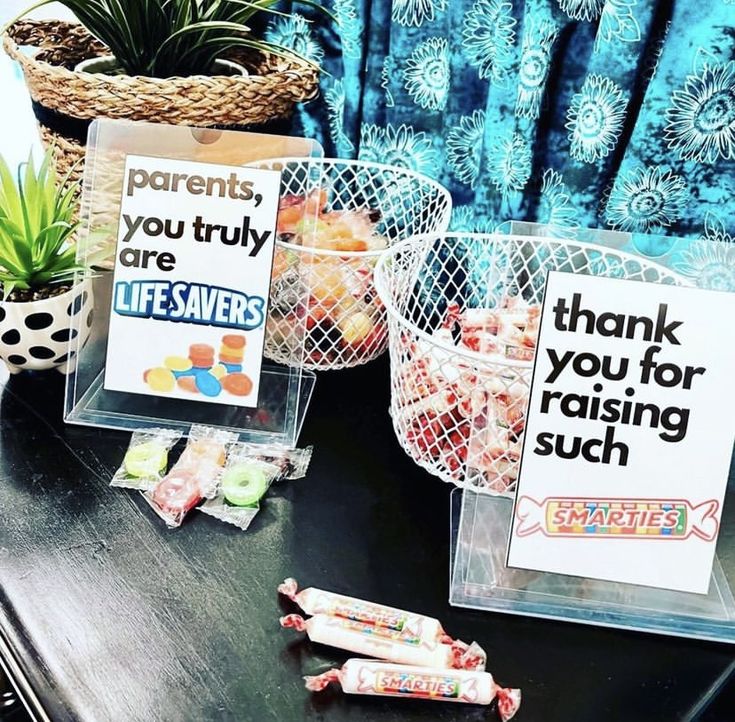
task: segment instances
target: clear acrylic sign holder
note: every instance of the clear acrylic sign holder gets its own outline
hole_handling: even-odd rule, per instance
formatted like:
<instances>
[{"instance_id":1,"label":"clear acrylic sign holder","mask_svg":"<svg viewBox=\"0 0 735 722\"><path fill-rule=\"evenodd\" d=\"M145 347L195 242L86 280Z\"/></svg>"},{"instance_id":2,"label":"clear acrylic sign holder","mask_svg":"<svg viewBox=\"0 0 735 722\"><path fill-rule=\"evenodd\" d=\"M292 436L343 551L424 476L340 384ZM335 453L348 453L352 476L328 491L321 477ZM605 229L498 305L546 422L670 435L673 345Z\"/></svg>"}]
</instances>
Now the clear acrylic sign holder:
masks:
<instances>
[{"instance_id":1,"label":"clear acrylic sign holder","mask_svg":"<svg viewBox=\"0 0 735 722\"><path fill-rule=\"evenodd\" d=\"M451 537L450 604L462 607L725 642L735 643L735 471L731 465L709 591L703 595L507 567L505 563L513 503L514 484L501 494L487 492L488 468L481 468L473 451L487 445L486 431L472 423L464 488L452 492ZM659 257L650 260L661 266L678 270L677 261L686 262L686 245L719 242L670 240L664 237L632 238L631 234L581 229L561 239L579 247L586 243L634 252L640 243L669 250L664 263ZM558 230L535 224L513 222L500 230L516 237L547 238L553 242L560 242ZM574 254L547 254L537 265L562 270L591 271L575 267ZM598 268L591 272L618 274L635 266L635 260ZM692 248L692 258L701 255L707 248ZM678 254L669 253L677 243L680 247ZM523 272L532 271L532 263ZM696 283L695 278L681 279ZM529 385L531 368L527 372Z\"/></svg>"},{"instance_id":2,"label":"clear acrylic sign holder","mask_svg":"<svg viewBox=\"0 0 735 722\"><path fill-rule=\"evenodd\" d=\"M186 434L192 424L204 424L237 432L243 441L279 444L292 447L296 444L315 383L315 374L301 369L304 350L305 324L300 333L300 340L292 341L292 363L287 366L263 359L258 406L253 408L111 391L103 387L112 291L112 281L125 161L129 154L240 166L263 164L274 158L291 157L304 158L305 174L311 177L308 160L323 157L321 145L309 139L122 121L100 120L91 125L84 173L81 217L82 225L78 243L77 260L84 269L76 280L90 284L94 300L94 314L77 314L72 319L72 328L77 331L70 347L70 363L76 369L67 376L64 418L67 423L131 431L161 426L178 429ZM288 292L307 302L308 289L303 283L295 282ZM80 347L81 325L91 325L89 340ZM319 186L318 170L314 175L314 190Z\"/></svg>"}]
</instances>

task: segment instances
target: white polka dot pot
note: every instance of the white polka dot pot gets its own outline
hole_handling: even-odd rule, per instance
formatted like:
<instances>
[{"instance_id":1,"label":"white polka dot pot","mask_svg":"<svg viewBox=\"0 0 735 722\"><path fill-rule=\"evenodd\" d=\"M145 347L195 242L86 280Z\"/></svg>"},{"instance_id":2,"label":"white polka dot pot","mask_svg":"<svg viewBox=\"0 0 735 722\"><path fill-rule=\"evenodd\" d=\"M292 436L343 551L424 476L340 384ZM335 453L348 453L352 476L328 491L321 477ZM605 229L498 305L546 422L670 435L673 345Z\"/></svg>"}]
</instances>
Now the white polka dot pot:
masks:
<instances>
[{"instance_id":1,"label":"white polka dot pot","mask_svg":"<svg viewBox=\"0 0 735 722\"><path fill-rule=\"evenodd\" d=\"M28 302L0 302L0 356L12 374L25 370L45 370L54 368L63 373L71 372L75 365L74 352L70 351L70 341L80 335L79 344L74 343L74 348L80 348L88 340L93 320L93 297L91 280L85 280L67 292L51 298Z\"/></svg>"}]
</instances>

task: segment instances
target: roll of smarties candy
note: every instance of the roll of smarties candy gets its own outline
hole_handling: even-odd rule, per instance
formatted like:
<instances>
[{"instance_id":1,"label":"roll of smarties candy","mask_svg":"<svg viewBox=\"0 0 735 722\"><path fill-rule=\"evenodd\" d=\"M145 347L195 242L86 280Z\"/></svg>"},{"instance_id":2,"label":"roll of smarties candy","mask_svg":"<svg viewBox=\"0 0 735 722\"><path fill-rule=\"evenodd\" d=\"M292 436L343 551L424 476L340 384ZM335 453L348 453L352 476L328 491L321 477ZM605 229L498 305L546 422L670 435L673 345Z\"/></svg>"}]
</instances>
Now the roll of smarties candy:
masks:
<instances>
[{"instance_id":1,"label":"roll of smarties candy","mask_svg":"<svg viewBox=\"0 0 735 722\"><path fill-rule=\"evenodd\" d=\"M344 693L396 697L488 705L496 701L498 714L503 722L507 722L516 714L521 702L521 690L512 688L504 688L498 685L490 673L483 671L428 669L424 667L409 666L374 660L350 659L339 669L333 669L319 675L304 677L306 688L314 693L323 690L331 683L338 684Z\"/></svg>"},{"instance_id":2,"label":"roll of smarties candy","mask_svg":"<svg viewBox=\"0 0 735 722\"><path fill-rule=\"evenodd\" d=\"M592 498L547 497L540 501L524 495L517 502L515 513L518 522L515 532L519 537L537 533L557 537L575 537L685 539L693 535L705 541L713 541L717 536L719 521L716 515L719 508L718 500L709 500L694 506L689 500L673 499Z\"/></svg>"}]
</instances>

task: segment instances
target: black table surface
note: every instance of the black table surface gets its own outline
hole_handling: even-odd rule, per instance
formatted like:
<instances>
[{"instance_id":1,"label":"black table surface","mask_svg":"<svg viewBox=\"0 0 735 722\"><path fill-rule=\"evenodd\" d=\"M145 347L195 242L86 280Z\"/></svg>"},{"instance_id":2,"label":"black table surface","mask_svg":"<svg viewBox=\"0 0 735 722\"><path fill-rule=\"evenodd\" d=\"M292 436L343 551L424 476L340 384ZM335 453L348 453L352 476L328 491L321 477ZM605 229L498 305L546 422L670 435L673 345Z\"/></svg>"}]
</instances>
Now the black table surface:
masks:
<instances>
[{"instance_id":1,"label":"black table surface","mask_svg":"<svg viewBox=\"0 0 735 722\"><path fill-rule=\"evenodd\" d=\"M246 534L195 511L180 530L168 531L137 493L108 487L130 437L124 433L63 425L61 418L63 379L56 374L21 375L6 382L0 402L0 631L50 718L93 721L218 720L483 720L496 718L484 707L343 695L337 688L313 696L304 689L301 677L342 663L350 654L313 644L277 623L280 614L295 607L278 599L275 586L285 577L294 576L304 585L331 589L438 617L452 636L480 642L488 652L488 667L500 682L524 690L518 722L732 719L735 705L720 704L716 714L706 703L732 672L734 652L730 646L453 608L448 604L449 487L412 464L395 441L388 416L387 363L381 361L365 368L320 376L300 441L316 447L308 477L273 488L264 508Z\"/></svg>"}]
</instances>

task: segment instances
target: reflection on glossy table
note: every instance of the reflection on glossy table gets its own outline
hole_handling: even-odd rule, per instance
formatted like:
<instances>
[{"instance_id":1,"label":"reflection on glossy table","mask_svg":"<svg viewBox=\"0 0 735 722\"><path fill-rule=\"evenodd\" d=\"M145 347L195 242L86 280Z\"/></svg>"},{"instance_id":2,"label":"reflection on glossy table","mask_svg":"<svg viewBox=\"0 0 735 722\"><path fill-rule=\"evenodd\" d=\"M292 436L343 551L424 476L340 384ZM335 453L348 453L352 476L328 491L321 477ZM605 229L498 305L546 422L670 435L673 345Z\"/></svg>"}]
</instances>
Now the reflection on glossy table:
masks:
<instances>
[{"instance_id":1,"label":"reflection on glossy table","mask_svg":"<svg viewBox=\"0 0 735 722\"><path fill-rule=\"evenodd\" d=\"M341 663L350 655L313 644L276 623L280 613L294 608L279 601L274 588L285 577L436 616L453 636L480 642L488 650L488 666L500 683L522 687L524 696L518 722L725 720L703 701L722 687L732 669L733 647L458 609L448 605L449 487L413 465L394 440L388 415L387 366L384 359L365 368L320 376L300 442L316 446L308 478L275 487L248 534L195 512L180 530L169 532L137 493L109 488L108 481L121 460L129 434L63 425L61 418L63 379L55 374L14 377L4 385L0 405L0 632L50 719L127 722L165 720L328 720L483 720L496 718L483 707L343 695L336 687L313 697L303 687L301 677Z\"/></svg>"}]
</instances>

